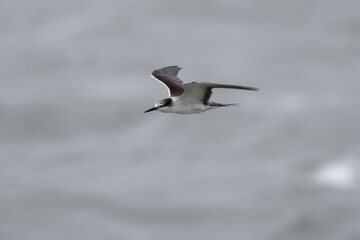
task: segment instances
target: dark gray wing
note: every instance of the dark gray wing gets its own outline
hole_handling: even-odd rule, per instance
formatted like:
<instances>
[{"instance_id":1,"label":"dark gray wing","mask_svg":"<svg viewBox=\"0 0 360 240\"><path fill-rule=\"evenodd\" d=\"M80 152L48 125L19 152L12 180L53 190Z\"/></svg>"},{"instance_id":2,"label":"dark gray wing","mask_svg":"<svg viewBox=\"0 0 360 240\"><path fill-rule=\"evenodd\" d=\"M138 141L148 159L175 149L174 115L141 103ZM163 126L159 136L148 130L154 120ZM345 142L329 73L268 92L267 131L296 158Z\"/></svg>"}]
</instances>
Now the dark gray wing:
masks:
<instances>
[{"instance_id":1,"label":"dark gray wing","mask_svg":"<svg viewBox=\"0 0 360 240\"><path fill-rule=\"evenodd\" d=\"M152 77L159 81L167 87L169 94L170 98L171 97L181 96L184 92L183 83L177 76L177 75L181 68L177 66L168 66L170 67L166 67L159 69L155 70L151 73Z\"/></svg>"},{"instance_id":2,"label":"dark gray wing","mask_svg":"<svg viewBox=\"0 0 360 240\"><path fill-rule=\"evenodd\" d=\"M207 105L212 93L211 89L216 88L223 88L238 89L255 91L259 90L257 88L242 86L234 85L218 84L202 82L193 82L191 83L184 83L183 85L184 89L184 93L179 100L184 102L189 101L193 102L197 101L203 103Z\"/></svg>"}]
</instances>

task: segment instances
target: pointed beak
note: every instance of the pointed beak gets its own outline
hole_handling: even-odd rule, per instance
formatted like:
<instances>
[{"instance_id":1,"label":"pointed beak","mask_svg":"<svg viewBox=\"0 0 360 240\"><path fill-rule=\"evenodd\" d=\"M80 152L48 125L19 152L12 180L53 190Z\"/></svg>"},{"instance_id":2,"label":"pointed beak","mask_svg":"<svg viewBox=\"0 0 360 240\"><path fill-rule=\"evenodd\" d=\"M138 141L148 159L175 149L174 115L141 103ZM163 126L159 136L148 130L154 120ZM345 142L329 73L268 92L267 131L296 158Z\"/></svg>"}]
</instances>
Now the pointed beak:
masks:
<instances>
[{"instance_id":1,"label":"pointed beak","mask_svg":"<svg viewBox=\"0 0 360 240\"><path fill-rule=\"evenodd\" d=\"M145 113L153 111L159 109L155 107L153 107L149 109L144 112Z\"/></svg>"}]
</instances>

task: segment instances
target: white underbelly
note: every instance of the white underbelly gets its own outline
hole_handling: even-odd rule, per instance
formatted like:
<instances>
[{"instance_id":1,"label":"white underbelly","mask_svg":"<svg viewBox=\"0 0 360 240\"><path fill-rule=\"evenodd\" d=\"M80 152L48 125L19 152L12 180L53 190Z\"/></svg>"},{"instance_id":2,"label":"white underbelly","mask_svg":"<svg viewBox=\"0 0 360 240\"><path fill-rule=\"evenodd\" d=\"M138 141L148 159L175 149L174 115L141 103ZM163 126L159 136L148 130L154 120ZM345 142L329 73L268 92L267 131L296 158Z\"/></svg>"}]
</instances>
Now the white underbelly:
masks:
<instances>
[{"instance_id":1,"label":"white underbelly","mask_svg":"<svg viewBox=\"0 0 360 240\"><path fill-rule=\"evenodd\" d=\"M172 113L185 114L200 113L205 111L209 109L209 107L205 105L201 104L194 104L188 105L174 104L173 106L169 107L164 107L159 109L159 111L166 113Z\"/></svg>"}]
</instances>

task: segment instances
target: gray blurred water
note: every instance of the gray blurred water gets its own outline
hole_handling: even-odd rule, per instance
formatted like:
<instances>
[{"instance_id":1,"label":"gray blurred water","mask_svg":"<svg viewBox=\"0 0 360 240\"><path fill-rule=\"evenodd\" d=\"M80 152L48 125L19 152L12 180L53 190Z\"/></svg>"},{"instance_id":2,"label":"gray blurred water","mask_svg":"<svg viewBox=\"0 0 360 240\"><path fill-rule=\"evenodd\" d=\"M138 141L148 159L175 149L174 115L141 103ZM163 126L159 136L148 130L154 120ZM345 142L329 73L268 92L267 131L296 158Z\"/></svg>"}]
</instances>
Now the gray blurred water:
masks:
<instances>
[{"instance_id":1,"label":"gray blurred water","mask_svg":"<svg viewBox=\"0 0 360 240\"><path fill-rule=\"evenodd\" d=\"M0 239L174 239L302 239L351 240L360 239L360 194L359 190L360 126L360 18L358 1L239 1L232 0L194 1L64 1L0 1L0 191ZM220 102L240 102L240 107L214 110L198 115L175 115L156 112L143 114L156 100L166 97L166 89L150 77L151 70L169 65L184 67L179 76L185 81L202 81L249 85L261 88L257 93L228 90L214 90L213 99Z\"/></svg>"}]
</instances>

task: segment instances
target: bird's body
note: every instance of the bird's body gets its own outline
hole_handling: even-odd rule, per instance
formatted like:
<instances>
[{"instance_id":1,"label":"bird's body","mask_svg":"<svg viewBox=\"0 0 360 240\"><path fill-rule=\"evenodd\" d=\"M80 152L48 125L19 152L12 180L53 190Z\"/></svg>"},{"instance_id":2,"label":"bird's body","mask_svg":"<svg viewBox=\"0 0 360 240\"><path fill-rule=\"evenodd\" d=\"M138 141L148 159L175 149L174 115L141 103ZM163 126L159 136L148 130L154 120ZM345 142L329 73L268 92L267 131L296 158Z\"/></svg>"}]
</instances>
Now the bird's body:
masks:
<instances>
[{"instance_id":1,"label":"bird's body","mask_svg":"<svg viewBox=\"0 0 360 240\"><path fill-rule=\"evenodd\" d=\"M250 90L256 91L256 88L234 85L217 84L202 82L183 82L176 76L181 68L174 66L170 66L155 70L152 73L152 77L159 81L167 87L169 94L169 98L163 99L156 103L154 107L144 112L149 112L154 110L158 110L165 113L174 113L183 114L200 113L215 108L235 105L237 104L224 104L209 102L212 93L211 89L216 88L226 88Z\"/></svg>"},{"instance_id":2,"label":"bird's body","mask_svg":"<svg viewBox=\"0 0 360 240\"><path fill-rule=\"evenodd\" d=\"M159 108L158 110L165 113L172 113L183 114L200 113L208 110L212 107L202 104L183 104L179 102L176 101L176 99L173 99L173 105L169 107L169 106Z\"/></svg>"}]
</instances>

